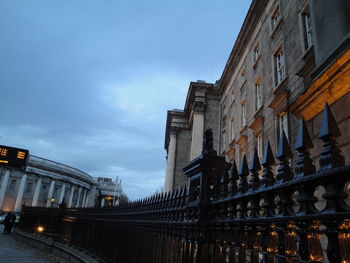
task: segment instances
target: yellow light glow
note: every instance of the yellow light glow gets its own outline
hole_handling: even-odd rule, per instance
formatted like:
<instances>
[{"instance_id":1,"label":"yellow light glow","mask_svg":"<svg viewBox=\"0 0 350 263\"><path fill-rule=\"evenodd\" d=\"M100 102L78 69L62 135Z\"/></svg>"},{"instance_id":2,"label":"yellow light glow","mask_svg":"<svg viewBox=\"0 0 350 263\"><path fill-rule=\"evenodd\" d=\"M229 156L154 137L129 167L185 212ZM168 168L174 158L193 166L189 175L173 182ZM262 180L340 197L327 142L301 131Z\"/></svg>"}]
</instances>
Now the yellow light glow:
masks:
<instances>
[{"instance_id":1,"label":"yellow light glow","mask_svg":"<svg viewBox=\"0 0 350 263\"><path fill-rule=\"evenodd\" d=\"M44 227L42 226L38 226L37 228L37 232L42 233L44 231Z\"/></svg>"},{"instance_id":2,"label":"yellow light glow","mask_svg":"<svg viewBox=\"0 0 350 263\"><path fill-rule=\"evenodd\" d=\"M105 200L111 200L112 198L112 196L107 196L106 195Z\"/></svg>"},{"instance_id":3,"label":"yellow light glow","mask_svg":"<svg viewBox=\"0 0 350 263\"><path fill-rule=\"evenodd\" d=\"M21 151L18 151L17 156L18 159L25 159L25 157L26 153Z\"/></svg>"},{"instance_id":4,"label":"yellow light glow","mask_svg":"<svg viewBox=\"0 0 350 263\"><path fill-rule=\"evenodd\" d=\"M55 198L52 198L51 201L53 203L56 201Z\"/></svg>"},{"instance_id":5,"label":"yellow light glow","mask_svg":"<svg viewBox=\"0 0 350 263\"><path fill-rule=\"evenodd\" d=\"M8 161L6 160L0 160L0 163L8 163Z\"/></svg>"},{"instance_id":6,"label":"yellow light glow","mask_svg":"<svg viewBox=\"0 0 350 263\"><path fill-rule=\"evenodd\" d=\"M8 154L8 150L3 148L0 148L0 155L3 156L7 156Z\"/></svg>"}]
</instances>

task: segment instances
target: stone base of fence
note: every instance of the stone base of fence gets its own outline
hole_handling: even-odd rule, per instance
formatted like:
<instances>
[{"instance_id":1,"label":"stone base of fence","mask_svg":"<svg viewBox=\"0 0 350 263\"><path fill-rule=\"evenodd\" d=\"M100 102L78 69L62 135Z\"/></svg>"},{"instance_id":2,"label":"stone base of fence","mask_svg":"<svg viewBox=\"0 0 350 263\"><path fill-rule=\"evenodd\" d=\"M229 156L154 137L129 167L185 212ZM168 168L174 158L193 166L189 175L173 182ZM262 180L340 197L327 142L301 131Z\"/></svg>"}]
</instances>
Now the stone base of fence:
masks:
<instances>
[{"instance_id":1,"label":"stone base of fence","mask_svg":"<svg viewBox=\"0 0 350 263\"><path fill-rule=\"evenodd\" d=\"M106 263L105 261L90 253L73 247L72 246L59 241L55 241L50 238L47 238L43 236L34 235L25 231L21 230L20 228L16 228L13 234L14 238L28 245L41 250L51 253L57 257L62 259L64 262L75 263Z\"/></svg>"}]
</instances>

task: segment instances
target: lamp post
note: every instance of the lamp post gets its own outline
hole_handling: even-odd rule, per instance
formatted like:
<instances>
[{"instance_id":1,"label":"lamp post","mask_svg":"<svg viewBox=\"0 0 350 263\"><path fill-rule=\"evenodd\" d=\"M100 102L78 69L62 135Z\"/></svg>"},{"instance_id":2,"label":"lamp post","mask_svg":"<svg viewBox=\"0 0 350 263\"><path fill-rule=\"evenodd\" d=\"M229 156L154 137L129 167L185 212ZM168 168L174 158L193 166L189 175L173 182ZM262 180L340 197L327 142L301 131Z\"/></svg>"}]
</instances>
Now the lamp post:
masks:
<instances>
[{"instance_id":1,"label":"lamp post","mask_svg":"<svg viewBox=\"0 0 350 263\"><path fill-rule=\"evenodd\" d=\"M51 200L51 208L53 208L53 206L56 200L54 199L56 198L51 198L50 202Z\"/></svg>"}]
</instances>

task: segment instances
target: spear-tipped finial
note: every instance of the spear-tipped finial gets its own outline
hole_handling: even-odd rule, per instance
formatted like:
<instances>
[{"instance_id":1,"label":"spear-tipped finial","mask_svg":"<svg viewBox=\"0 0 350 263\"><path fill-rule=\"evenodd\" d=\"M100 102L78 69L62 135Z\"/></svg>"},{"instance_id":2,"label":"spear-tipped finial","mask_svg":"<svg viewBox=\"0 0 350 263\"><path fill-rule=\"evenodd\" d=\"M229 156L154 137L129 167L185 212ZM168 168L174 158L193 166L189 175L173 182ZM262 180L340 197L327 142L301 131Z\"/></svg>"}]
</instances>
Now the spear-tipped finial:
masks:
<instances>
[{"instance_id":1,"label":"spear-tipped finial","mask_svg":"<svg viewBox=\"0 0 350 263\"><path fill-rule=\"evenodd\" d=\"M323 143L323 148L319 162L320 162L320 172L325 170L330 169L344 165L344 158L341 154L336 144L336 139L341 134L334 117L327 103L326 102L325 107L322 116L322 120L320 129L319 138L323 140L324 144Z\"/></svg>"},{"instance_id":2,"label":"spear-tipped finial","mask_svg":"<svg viewBox=\"0 0 350 263\"><path fill-rule=\"evenodd\" d=\"M337 125L334 117L330 109L329 105L326 102L325 105L324 110L322 114L322 118L319 135L319 138L323 140L333 140L341 135L340 131Z\"/></svg>"},{"instance_id":3,"label":"spear-tipped finial","mask_svg":"<svg viewBox=\"0 0 350 263\"><path fill-rule=\"evenodd\" d=\"M296 143L296 150L299 152L297 162L296 160L296 164L295 171L296 177L301 177L309 175L315 173L315 166L314 166L310 157L309 149L313 147L313 144L305 122L303 118L299 124L299 128L298 135Z\"/></svg>"},{"instance_id":4,"label":"spear-tipped finial","mask_svg":"<svg viewBox=\"0 0 350 263\"><path fill-rule=\"evenodd\" d=\"M264 186L270 186L274 184L275 182L275 180L274 175L272 171L272 167L275 163L275 161L273 153L271 147L270 142L268 141L265 147L262 164L263 168L263 173L261 181L261 185Z\"/></svg>"},{"instance_id":5,"label":"spear-tipped finial","mask_svg":"<svg viewBox=\"0 0 350 263\"><path fill-rule=\"evenodd\" d=\"M247 162L245 154L244 154L241 165L239 172L239 174L238 174L240 178L238 186L238 191L242 193L246 192L248 190L248 186L247 177L249 175L249 171Z\"/></svg>"},{"instance_id":6,"label":"spear-tipped finial","mask_svg":"<svg viewBox=\"0 0 350 263\"><path fill-rule=\"evenodd\" d=\"M276 157L277 159L282 158L290 158L292 155L290 147L285 133L283 129L280 134L280 137L277 152Z\"/></svg>"},{"instance_id":7,"label":"spear-tipped finial","mask_svg":"<svg viewBox=\"0 0 350 263\"><path fill-rule=\"evenodd\" d=\"M287 181L291 180L293 176L291 169L289 165L289 159L290 159L292 155L289 144L284 131L282 129L278 148L278 149L276 157L279 161L279 166L278 166L276 178L278 182Z\"/></svg>"},{"instance_id":8,"label":"spear-tipped finial","mask_svg":"<svg viewBox=\"0 0 350 263\"><path fill-rule=\"evenodd\" d=\"M249 189L254 190L258 189L260 185L260 182L259 175L258 171L261 170L261 167L257 151L257 150L255 147L253 154L249 169L251 173L251 175L249 183Z\"/></svg>"},{"instance_id":9,"label":"spear-tipped finial","mask_svg":"<svg viewBox=\"0 0 350 263\"><path fill-rule=\"evenodd\" d=\"M239 178L238 173L237 166L235 160L233 160L229 173L229 179L228 177L229 182L228 191L230 195L233 195L237 193L237 182Z\"/></svg>"}]
</instances>

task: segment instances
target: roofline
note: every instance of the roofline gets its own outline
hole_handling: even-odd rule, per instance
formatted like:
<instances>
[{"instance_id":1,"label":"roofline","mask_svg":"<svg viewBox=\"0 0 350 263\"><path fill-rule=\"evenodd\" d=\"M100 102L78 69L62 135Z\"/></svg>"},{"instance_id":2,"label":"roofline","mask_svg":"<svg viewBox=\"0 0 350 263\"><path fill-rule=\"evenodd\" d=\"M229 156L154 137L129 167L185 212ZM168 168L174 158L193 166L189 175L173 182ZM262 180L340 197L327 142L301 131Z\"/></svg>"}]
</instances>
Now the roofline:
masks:
<instances>
[{"instance_id":1,"label":"roofline","mask_svg":"<svg viewBox=\"0 0 350 263\"><path fill-rule=\"evenodd\" d=\"M265 9L269 1L270 0L253 0L249 8L246 16L240 31L227 61L220 79L218 86L220 93L222 92L226 85L229 80L228 77L230 72L234 70L234 67L242 56L243 51L246 47L246 45L252 34L255 29L256 24L258 23L259 19L263 13L263 9Z\"/></svg>"}]
</instances>

